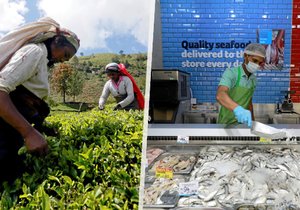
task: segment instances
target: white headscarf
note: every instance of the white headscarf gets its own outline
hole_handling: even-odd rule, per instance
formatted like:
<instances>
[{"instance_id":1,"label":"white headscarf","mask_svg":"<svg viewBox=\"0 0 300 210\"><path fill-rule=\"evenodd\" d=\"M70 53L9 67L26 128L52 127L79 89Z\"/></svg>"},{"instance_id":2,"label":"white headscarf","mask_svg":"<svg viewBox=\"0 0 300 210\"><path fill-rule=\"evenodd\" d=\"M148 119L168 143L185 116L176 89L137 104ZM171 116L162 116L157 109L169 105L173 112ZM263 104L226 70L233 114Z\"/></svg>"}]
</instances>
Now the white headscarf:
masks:
<instances>
[{"instance_id":1,"label":"white headscarf","mask_svg":"<svg viewBox=\"0 0 300 210\"><path fill-rule=\"evenodd\" d=\"M60 27L58 23L49 17L45 17L40 19L36 22L30 23L14 30L10 32L0 39L0 70L6 65L14 53L24 45L28 43L38 43L47 40L47 39L59 34L64 35L69 42L74 46L76 50L79 48L79 40L76 35L76 34L66 29Z\"/></svg>"}]
</instances>

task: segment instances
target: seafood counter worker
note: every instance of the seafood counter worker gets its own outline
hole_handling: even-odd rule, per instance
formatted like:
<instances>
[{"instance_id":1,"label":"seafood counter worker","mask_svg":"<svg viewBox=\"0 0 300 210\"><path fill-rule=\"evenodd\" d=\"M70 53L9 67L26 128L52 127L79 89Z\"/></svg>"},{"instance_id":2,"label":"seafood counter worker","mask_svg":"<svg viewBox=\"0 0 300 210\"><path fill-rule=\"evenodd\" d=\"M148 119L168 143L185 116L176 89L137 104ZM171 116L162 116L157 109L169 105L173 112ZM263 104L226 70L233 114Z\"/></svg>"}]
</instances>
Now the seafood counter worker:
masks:
<instances>
[{"instance_id":1,"label":"seafood counter worker","mask_svg":"<svg viewBox=\"0 0 300 210\"><path fill-rule=\"evenodd\" d=\"M228 69L227 68L223 74L219 84L216 96L217 101L221 104L221 107L218 118L218 124L234 124L238 122L243 123L250 127L252 126L252 120L254 120L252 97L257 84L255 72L260 69L260 66L264 64L266 53L265 48L260 44L256 43L252 43L247 45L244 51L244 60L243 64L235 68Z\"/></svg>"},{"instance_id":2,"label":"seafood counter worker","mask_svg":"<svg viewBox=\"0 0 300 210\"><path fill-rule=\"evenodd\" d=\"M107 75L109 79L110 80L106 82L102 92L102 94L99 100L99 108L100 110L104 109L104 106L110 94L116 99L117 103L117 104L114 108L114 110L119 110L124 109L122 110L138 109L138 103L134 93L133 84L129 77L126 76L121 74L120 68L119 64L115 63L108 63L105 68L105 72Z\"/></svg>"},{"instance_id":3,"label":"seafood counter worker","mask_svg":"<svg viewBox=\"0 0 300 210\"><path fill-rule=\"evenodd\" d=\"M49 93L48 70L55 63L66 61L70 59L76 52L79 46L79 40L75 34L67 29L61 28L57 22L50 18L45 17L39 20L20 27L12 31L0 39L0 169L0 184L4 181L12 182L23 173L24 165L23 156L18 155L18 150L22 147L24 143L28 151L40 155L45 155L49 150L47 142L42 134L38 131L36 126L41 125L49 113L50 109L45 101Z\"/></svg>"}]
</instances>

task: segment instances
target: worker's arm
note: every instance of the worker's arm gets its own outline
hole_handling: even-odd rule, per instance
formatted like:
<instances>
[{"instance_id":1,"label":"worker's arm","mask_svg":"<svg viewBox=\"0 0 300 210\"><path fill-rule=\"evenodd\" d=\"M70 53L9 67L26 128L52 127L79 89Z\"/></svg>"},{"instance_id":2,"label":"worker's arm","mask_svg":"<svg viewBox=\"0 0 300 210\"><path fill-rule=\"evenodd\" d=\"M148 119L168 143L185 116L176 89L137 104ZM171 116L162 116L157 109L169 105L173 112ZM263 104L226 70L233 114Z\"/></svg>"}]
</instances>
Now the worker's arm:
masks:
<instances>
[{"instance_id":1,"label":"worker's arm","mask_svg":"<svg viewBox=\"0 0 300 210\"><path fill-rule=\"evenodd\" d=\"M216 98L219 103L223 106L231 111L232 111L239 105L236 102L232 100L228 94L229 88L226 86L221 85L219 86L218 86Z\"/></svg>"},{"instance_id":2,"label":"worker's arm","mask_svg":"<svg viewBox=\"0 0 300 210\"><path fill-rule=\"evenodd\" d=\"M99 104L98 106L100 110L104 109L105 104L110 94L109 86L109 82L110 81L106 82L102 91L102 93L99 99Z\"/></svg>"},{"instance_id":3,"label":"worker's arm","mask_svg":"<svg viewBox=\"0 0 300 210\"><path fill-rule=\"evenodd\" d=\"M48 145L46 141L42 135L35 129L32 126L19 112L14 105L11 100L9 94L4 91L0 90L0 117L13 127L21 134L25 141L25 144L29 152L36 152L42 155L46 154L48 151Z\"/></svg>"},{"instance_id":4,"label":"worker's arm","mask_svg":"<svg viewBox=\"0 0 300 210\"><path fill-rule=\"evenodd\" d=\"M241 106L239 105L229 97L228 92L229 88L226 86L221 86L223 85L219 86L217 91L217 95L216 97L218 102L223 106L233 112L238 122L247 124L249 128L250 127L252 126L251 114L250 111L245 109Z\"/></svg>"}]
</instances>

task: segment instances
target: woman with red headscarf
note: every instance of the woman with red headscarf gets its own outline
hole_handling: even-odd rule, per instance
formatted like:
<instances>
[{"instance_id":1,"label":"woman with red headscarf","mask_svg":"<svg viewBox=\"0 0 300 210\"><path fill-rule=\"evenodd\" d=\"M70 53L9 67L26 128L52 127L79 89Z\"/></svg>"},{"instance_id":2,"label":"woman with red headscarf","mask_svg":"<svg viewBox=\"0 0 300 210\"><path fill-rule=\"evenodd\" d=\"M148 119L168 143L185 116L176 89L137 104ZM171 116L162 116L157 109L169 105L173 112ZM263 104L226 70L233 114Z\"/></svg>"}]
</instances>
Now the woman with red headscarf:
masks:
<instances>
[{"instance_id":1,"label":"woman with red headscarf","mask_svg":"<svg viewBox=\"0 0 300 210\"><path fill-rule=\"evenodd\" d=\"M105 72L109 78L109 81L107 81L103 89L102 94L99 100L99 108L100 110L104 109L104 104L105 106L106 101L110 94L116 99L117 103L114 110L122 109L126 110L135 109L144 109L144 98L140 90L136 84L133 78L126 69L124 65L115 63L108 63L105 68Z\"/></svg>"}]
</instances>

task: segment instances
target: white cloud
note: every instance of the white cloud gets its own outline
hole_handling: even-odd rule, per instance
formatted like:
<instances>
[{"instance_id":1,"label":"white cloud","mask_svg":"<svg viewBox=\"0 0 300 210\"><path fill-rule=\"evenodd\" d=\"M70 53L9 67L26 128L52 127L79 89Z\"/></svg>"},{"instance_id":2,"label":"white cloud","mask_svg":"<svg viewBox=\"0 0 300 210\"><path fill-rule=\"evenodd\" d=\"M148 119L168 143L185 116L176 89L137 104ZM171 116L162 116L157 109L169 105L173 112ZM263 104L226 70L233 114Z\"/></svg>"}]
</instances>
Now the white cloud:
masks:
<instances>
[{"instance_id":1,"label":"white cloud","mask_svg":"<svg viewBox=\"0 0 300 210\"><path fill-rule=\"evenodd\" d=\"M28 13L28 9L26 6L26 1L24 0L0 0L0 36L4 34L22 24L26 22L23 16L27 11Z\"/></svg>"},{"instance_id":2,"label":"white cloud","mask_svg":"<svg viewBox=\"0 0 300 210\"><path fill-rule=\"evenodd\" d=\"M81 40L81 48L106 48L106 39L114 34L124 35L125 34L130 34L134 36L137 41L147 47L148 30L149 26L150 0L72 0L38 0L39 9L42 11L43 16L50 16L58 22L64 27L68 28L76 33Z\"/></svg>"}]
</instances>

